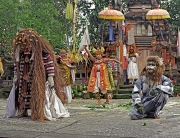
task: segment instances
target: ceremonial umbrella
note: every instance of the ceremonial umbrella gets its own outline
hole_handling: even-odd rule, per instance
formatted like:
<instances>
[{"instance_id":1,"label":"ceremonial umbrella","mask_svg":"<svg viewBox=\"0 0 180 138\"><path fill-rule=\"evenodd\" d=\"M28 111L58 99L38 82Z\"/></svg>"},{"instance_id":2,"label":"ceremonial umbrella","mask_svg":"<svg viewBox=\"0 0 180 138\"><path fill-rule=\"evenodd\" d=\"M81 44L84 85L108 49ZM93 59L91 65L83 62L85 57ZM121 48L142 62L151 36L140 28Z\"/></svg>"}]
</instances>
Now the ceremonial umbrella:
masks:
<instances>
[{"instance_id":1,"label":"ceremonial umbrella","mask_svg":"<svg viewBox=\"0 0 180 138\"><path fill-rule=\"evenodd\" d=\"M98 13L98 18L103 19L111 20L116 21L120 21L125 19L123 13L117 10L112 9L112 7L111 7L108 9L102 10L102 11Z\"/></svg>"},{"instance_id":2,"label":"ceremonial umbrella","mask_svg":"<svg viewBox=\"0 0 180 138\"><path fill-rule=\"evenodd\" d=\"M150 9L146 15L146 19L149 20L160 20L168 18L170 18L170 16L168 12L166 10L162 9L161 10L158 6L158 4L155 9L151 10ZM160 32L160 34L164 42L164 36L163 38L161 27L160 29L159 21L156 23L158 23L158 27Z\"/></svg>"},{"instance_id":3,"label":"ceremonial umbrella","mask_svg":"<svg viewBox=\"0 0 180 138\"><path fill-rule=\"evenodd\" d=\"M159 24L159 23L158 19L159 20L170 18L170 16L168 12L166 10L162 9L159 8L157 4L156 7L156 8L152 10L149 10L146 15L146 19L149 20L157 20L158 26L160 33L161 36L163 41L164 41L164 39L161 28ZM169 39L170 53L171 55L171 51L170 36L170 31L169 34ZM171 74L171 56L170 58L170 76Z\"/></svg>"},{"instance_id":4,"label":"ceremonial umbrella","mask_svg":"<svg viewBox=\"0 0 180 138\"><path fill-rule=\"evenodd\" d=\"M112 21L120 21L125 19L123 13L117 10L115 10L113 9L111 4L110 3L110 8L108 9L102 10L102 11L98 13L98 18L103 19L110 20L109 31L110 31L109 34L109 40L112 41L114 40L113 32Z\"/></svg>"},{"instance_id":5,"label":"ceremonial umbrella","mask_svg":"<svg viewBox=\"0 0 180 138\"><path fill-rule=\"evenodd\" d=\"M162 9L161 9L157 6L155 9L151 10L150 9L146 15L146 19L148 20L152 20L163 19L170 18L170 16L168 12L166 10Z\"/></svg>"}]
</instances>

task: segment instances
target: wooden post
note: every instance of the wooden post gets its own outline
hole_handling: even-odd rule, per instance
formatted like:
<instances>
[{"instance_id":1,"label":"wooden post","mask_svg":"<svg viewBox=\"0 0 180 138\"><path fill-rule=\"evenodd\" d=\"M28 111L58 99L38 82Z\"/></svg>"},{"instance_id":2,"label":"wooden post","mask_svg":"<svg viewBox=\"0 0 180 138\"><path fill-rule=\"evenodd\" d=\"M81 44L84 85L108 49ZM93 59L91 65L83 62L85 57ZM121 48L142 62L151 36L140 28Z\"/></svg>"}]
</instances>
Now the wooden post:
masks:
<instances>
[{"instance_id":1,"label":"wooden post","mask_svg":"<svg viewBox=\"0 0 180 138\"><path fill-rule=\"evenodd\" d=\"M73 25L73 46L72 53L74 54L76 51L76 17L77 5L77 1L79 0L74 0L74 12Z\"/></svg>"}]
</instances>

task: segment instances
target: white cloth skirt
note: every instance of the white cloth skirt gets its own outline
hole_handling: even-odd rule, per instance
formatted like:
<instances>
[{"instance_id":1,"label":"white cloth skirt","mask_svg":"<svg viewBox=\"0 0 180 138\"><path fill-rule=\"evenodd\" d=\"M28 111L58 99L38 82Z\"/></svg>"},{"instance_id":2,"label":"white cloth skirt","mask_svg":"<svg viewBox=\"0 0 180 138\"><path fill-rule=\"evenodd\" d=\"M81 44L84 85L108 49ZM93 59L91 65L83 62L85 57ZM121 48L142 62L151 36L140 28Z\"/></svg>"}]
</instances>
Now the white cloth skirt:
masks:
<instances>
[{"instance_id":1,"label":"white cloth skirt","mask_svg":"<svg viewBox=\"0 0 180 138\"><path fill-rule=\"evenodd\" d=\"M53 121L57 119L58 118L65 117L69 117L70 115L70 114L66 108L64 106L61 101L57 96L54 89L50 89L49 86L48 82L46 82L45 98L44 105L44 113L47 119L51 121L51 120ZM7 103L5 112L4 117L5 118L15 117L16 116L15 101L15 84L13 81L13 86L11 90L8 98L7 99Z\"/></svg>"},{"instance_id":2,"label":"white cloth skirt","mask_svg":"<svg viewBox=\"0 0 180 138\"><path fill-rule=\"evenodd\" d=\"M49 86L48 82L46 82L46 87L45 96L46 94L45 103L44 101L45 105L44 112L47 119L50 120L56 120L56 118L67 117L71 116L70 115L66 108L64 106L59 98L58 98L54 89L50 89Z\"/></svg>"},{"instance_id":3,"label":"white cloth skirt","mask_svg":"<svg viewBox=\"0 0 180 138\"><path fill-rule=\"evenodd\" d=\"M135 63L132 61L130 61L128 65L127 71L128 79L138 79L139 76L137 63Z\"/></svg>"},{"instance_id":4,"label":"white cloth skirt","mask_svg":"<svg viewBox=\"0 0 180 138\"><path fill-rule=\"evenodd\" d=\"M72 94L71 85L67 86L66 86L60 90L65 93L68 100L68 103L71 103L72 99Z\"/></svg>"},{"instance_id":5,"label":"white cloth skirt","mask_svg":"<svg viewBox=\"0 0 180 138\"><path fill-rule=\"evenodd\" d=\"M7 101L5 113L3 117L6 118L10 118L15 117L16 113L15 104L15 82L13 82L13 86L11 90L8 99L7 97Z\"/></svg>"},{"instance_id":6,"label":"white cloth skirt","mask_svg":"<svg viewBox=\"0 0 180 138\"><path fill-rule=\"evenodd\" d=\"M96 81L93 93L98 93L100 88L100 72L97 72L96 75ZM101 89L101 93L106 94L107 92L107 90L103 90L103 92Z\"/></svg>"}]
</instances>

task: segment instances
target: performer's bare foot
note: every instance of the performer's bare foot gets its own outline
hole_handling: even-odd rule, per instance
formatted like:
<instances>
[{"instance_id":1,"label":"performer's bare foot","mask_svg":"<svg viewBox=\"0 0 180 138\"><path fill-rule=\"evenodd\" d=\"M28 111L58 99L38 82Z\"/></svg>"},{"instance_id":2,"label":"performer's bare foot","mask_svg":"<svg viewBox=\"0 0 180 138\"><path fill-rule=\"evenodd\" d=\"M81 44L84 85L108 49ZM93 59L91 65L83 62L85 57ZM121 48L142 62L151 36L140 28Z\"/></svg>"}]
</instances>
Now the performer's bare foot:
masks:
<instances>
[{"instance_id":1,"label":"performer's bare foot","mask_svg":"<svg viewBox=\"0 0 180 138\"><path fill-rule=\"evenodd\" d=\"M105 100L104 104L109 104L109 98L112 96L110 94L106 93L106 102Z\"/></svg>"},{"instance_id":2,"label":"performer's bare foot","mask_svg":"<svg viewBox=\"0 0 180 138\"><path fill-rule=\"evenodd\" d=\"M160 116L156 116L155 119L160 119L161 117Z\"/></svg>"},{"instance_id":3,"label":"performer's bare foot","mask_svg":"<svg viewBox=\"0 0 180 138\"><path fill-rule=\"evenodd\" d=\"M105 101L104 104L109 104L109 101Z\"/></svg>"},{"instance_id":4,"label":"performer's bare foot","mask_svg":"<svg viewBox=\"0 0 180 138\"><path fill-rule=\"evenodd\" d=\"M97 103L99 106L101 104L101 100L98 100Z\"/></svg>"},{"instance_id":5,"label":"performer's bare foot","mask_svg":"<svg viewBox=\"0 0 180 138\"><path fill-rule=\"evenodd\" d=\"M101 104L100 95L97 91L96 96L97 101L98 99L97 104Z\"/></svg>"}]
</instances>

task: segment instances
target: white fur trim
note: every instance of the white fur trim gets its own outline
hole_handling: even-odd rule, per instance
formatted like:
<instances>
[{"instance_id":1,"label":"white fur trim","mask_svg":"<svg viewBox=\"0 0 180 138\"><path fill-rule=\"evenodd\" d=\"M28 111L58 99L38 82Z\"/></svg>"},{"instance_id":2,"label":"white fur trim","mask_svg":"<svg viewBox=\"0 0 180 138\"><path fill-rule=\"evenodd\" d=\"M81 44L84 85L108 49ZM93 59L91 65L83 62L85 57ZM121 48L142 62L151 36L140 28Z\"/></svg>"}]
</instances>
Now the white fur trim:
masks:
<instances>
[{"instance_id":1,"label":"white fur trim","mask_svg":"<svg viewBox=\"0 0 180 138\"><path fill-rule=\"evenodd\" d=\"M33 61L34 59L34 53L32 53L32 55L30 59L30 61Z\"/></svg>"},{"instance_id":2,"label":"white fur trim","mask_svg":"<svg viewBox=\"0 0 180 138\"><path fill-rule=\"evenodd\" d=\"M18 45L15 52L15 56L16 62L19 62L19 58L20 46Z\"/></svg>"}]
</instances>

